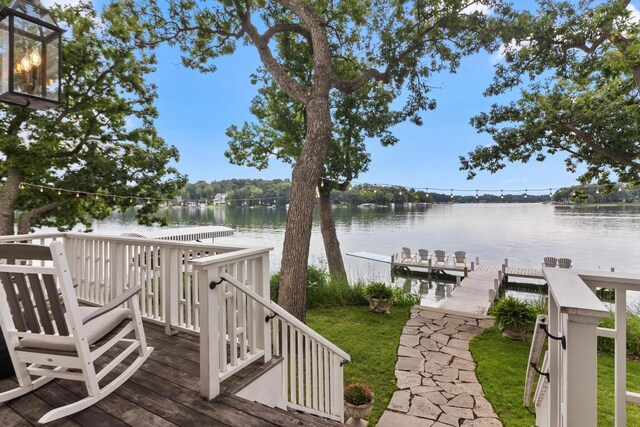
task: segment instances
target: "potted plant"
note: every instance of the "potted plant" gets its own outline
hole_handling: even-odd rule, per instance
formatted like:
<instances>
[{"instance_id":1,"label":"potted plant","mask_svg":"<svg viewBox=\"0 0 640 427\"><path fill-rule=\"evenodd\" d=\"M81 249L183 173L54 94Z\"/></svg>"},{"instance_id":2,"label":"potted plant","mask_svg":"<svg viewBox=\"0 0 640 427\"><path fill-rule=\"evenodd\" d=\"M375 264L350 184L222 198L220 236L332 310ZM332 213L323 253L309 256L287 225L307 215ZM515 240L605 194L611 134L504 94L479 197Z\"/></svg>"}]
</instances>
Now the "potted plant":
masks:
<instances>
[{"instance_id":1,"label":"potted plant","mask_svg":"<svg viewBox=\"0 0 640 427\"><path fill-rule=\"evenodd\" d=\"M494 316L495 322L498 327L502 329L503 336L515 340L523 340L526 334L531 328L534 323L536 317L534 308L526 302L517 299L513 297L501 298L489 311L490 315Z\"/></svg>"},{"instance_id":2,"label":"potted plant","mask_svg":"<svg viewBox=\"0 0 640 427\"><path fill-rule=\"evenodd\" d=\"M345 407L344 414L346 420L350 417L356 419L367 419L371 411L374 394L370 387L364 383L354 383L346 386L344 392L344 397Z\"/></svg>"},{"instance_id":3,"label":"potted plant","mask_svg":"<svg viewBox=\"0 0 640 427\"><path fill-rule=\"evenodd\" d=\"M383 282L372 282L364 289L364 296L368 299L371 311L378 314L388 314L392 303L393 290Z\"/></svg>"}]
</instances>

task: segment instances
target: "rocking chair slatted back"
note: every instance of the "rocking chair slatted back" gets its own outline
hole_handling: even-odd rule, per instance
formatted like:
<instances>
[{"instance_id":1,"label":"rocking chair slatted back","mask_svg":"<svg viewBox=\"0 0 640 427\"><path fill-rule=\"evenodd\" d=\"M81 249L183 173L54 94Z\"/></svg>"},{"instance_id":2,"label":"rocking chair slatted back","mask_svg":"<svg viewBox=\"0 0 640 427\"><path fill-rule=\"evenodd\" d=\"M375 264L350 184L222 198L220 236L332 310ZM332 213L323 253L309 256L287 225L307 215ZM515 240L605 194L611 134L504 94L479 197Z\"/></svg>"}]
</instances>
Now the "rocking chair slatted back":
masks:
<instances>
[{"instance_id":1,"label":"rocking chair slatted back","mask_svg":"<svg viewBox=\"0 0 640 427\"><path fill-rule=\"evenodd\" d=\"M60 298L54 276L42 270L38 272L29 271L28 266L16 266L15 271L8 272L6 271L0 272L0 279L7 298L16 329L21 332L43 333L50 335L68 336L69 332L64 315L65 311ZM38 260L43 261L52 260L50 249L39 245L19 244L1 244L0 249L0 259L5 259L13 264L19 260ZM23 271L19 271L21 267L26 267Z\"/></svg>"}]
</instances>

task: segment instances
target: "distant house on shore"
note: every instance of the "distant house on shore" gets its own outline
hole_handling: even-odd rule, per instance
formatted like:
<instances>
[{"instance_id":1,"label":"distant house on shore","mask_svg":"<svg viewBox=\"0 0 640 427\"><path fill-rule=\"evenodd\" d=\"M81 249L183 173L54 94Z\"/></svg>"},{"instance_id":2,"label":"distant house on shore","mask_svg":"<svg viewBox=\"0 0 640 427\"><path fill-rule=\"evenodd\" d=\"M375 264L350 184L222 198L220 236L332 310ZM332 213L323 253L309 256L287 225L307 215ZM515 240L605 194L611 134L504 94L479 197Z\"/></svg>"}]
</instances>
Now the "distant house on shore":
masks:
<instances>
[{"instance_id":1,"label":"distant house on shore","mask_svg":"<svg viewBox=\"0 0 640 427\"><path fill-rule=\"evenodd\" d=\"M213 204L216 205L224 205L226 202L226 193L217 193L214 198L213 200Z\"/></svg>"}]
</instances>

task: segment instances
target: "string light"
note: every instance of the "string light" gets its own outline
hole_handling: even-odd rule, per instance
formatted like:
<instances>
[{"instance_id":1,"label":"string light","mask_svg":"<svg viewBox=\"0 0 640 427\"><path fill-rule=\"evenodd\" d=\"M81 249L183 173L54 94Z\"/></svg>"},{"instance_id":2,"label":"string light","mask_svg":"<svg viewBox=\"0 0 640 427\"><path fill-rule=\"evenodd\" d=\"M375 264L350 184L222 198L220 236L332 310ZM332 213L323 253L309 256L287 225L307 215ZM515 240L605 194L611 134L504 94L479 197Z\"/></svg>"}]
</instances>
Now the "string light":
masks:
<instances>
[{"instance_id":1,"label":"string light","mask_svg":"<svg viewBox=\"0 0 640 427\"><path fill-rule=\"evenodd\" d=\"M98 193L79 190L67 189L50 186L21 182L18 187L21 191L30 186L31 187L42 193L46 190L50 190L54 191L59 195L66 193L75 194L75 198L79 198L83 195L89 197L93 196L97 201L102 197L111 197L114 202L119 198L128 199L131 204L137 199L142 199L148 203L155 202L165 203L174 201L175 199L144 197L137 195L121 195L105 193ZM500 191L500 198L504 200L504 193L512 194L516 194L523 191L523 190L509 189L460 189L452 188L446 189L430 187L415 188L416 191L425 190L426 197L430 197L430 192L450 192L450 198L453 198L455 192L463 193L467 192L475 192L476 198L479 198L479 193L482 192L489 194ZM250 201L257 201L261 204L269 204L270 198L263 198L243 199L227 199L226 203L242 201L246 204ZM548 189L524 189L524 196L527 199L529 192L535 193L546 192ZM358 183L359 184L366 184L370 186L393 187L397 188L402 186L387 184L380 184ZM325 185L324 181L340 183L339 181L329 178L322 177L320 184L321 187ZM550 198L553 197L553 191L562 189L560 188L548 188ZM277 199L288 200L289 196L279 196L274 199L274 203L277 203ZM618 192L623 192L623 186L618 186ZM403 195L404 190L399 190L399 196ZM577 196L574 190L572 197ZM377 194L377 188L372 191ZM596 189L596 194L599 194L599 189Z\"/></svg>"}]
</instances>

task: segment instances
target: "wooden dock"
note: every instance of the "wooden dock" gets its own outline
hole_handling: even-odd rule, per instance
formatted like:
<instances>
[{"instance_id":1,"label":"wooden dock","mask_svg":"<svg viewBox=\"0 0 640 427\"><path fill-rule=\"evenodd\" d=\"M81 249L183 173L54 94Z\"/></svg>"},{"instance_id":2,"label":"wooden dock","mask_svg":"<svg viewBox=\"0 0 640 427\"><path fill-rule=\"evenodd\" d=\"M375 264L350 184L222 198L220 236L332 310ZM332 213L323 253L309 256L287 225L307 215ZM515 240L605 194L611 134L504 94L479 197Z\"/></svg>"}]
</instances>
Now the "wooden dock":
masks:
<instances>
[{"instance_id":1,"label":"wooden dock","mask_svg":"<svg viewBox=\"0 0 640 427\"><path fill-rule=\"evenodd\" d=\"M101 401L85 410L71 416L49 424L53 426L89 426L93 427L122 426L235 426L239 427L278 426L337 426L342 424L310 415L272 408L234 396L233 390L240 388L238 383L261 374L261 370L268 368L269 363L280 363L277 359L266 364L256 362L235 376L222 383L222 394L212 401L206 401L200 396L199 381L199 338L182 333L172 336L165 335L164 328L145 322L147 342L156 349L133 377ZM38 418L51 409L80 399L86 395L84 385L76 381L57 379L33 392L0 405L0 426L28 426L37 425ZM14 378L0 380L0 391L11 389L17 384ZM112 355L110 351L98 361L106 365Z\"/></svg>"}]
</instances>

